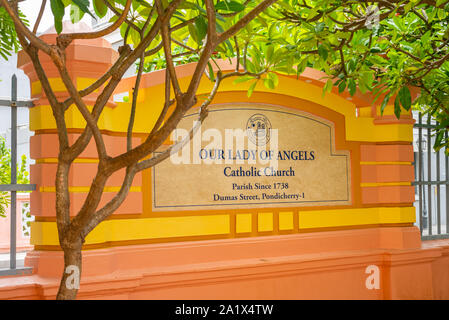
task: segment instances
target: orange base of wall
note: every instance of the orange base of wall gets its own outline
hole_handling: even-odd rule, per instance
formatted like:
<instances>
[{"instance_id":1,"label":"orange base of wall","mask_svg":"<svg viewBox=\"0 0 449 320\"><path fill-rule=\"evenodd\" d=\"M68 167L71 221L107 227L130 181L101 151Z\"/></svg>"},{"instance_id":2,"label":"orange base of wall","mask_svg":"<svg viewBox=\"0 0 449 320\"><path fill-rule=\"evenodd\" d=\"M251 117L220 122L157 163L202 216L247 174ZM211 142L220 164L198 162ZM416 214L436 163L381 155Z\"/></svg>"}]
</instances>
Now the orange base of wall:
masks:
<instances>
[{"instance_id":1,"label":"orange base of wall","mask_svg":"<svg viewBox=\"0 0 449 320\"><path fill-rule=\"evenodd\" d=\"M449 299L449 240L428 241L421 243L419 230L414 227L387 227L352 230L320 232L282 236L130 246L87 251L83 252L83 274L78 299L84 299ZM63 267L61 252L43 252L33 251L28 254L26 264L34 267L34 274L30 276L0 278L0 299L54 299ZM380 269L380 289L367 289L365 283L368 276L365 272L368 265L377 265Z\"/></svg>"}]
</instances>

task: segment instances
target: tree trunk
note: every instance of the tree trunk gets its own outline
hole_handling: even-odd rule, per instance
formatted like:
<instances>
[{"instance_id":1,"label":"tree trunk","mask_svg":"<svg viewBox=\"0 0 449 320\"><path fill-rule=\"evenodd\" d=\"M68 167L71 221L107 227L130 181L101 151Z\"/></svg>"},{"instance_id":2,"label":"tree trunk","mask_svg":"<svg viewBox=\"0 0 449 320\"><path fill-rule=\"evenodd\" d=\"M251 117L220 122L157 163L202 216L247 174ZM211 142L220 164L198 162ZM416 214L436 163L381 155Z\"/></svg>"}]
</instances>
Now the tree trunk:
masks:
<instances>
[{"instance_id":1,"label":"tree trunk","mask_svg":"<svg viewBox=\"0 0 449 320\"><path fill-rule=\"evenodd\" d=\"M81 246L78 248L70 248L64 249L64 269L56 299L59 300L75 300L79 287L81 275L82 257Z\"/></svg>"}]
</instances>

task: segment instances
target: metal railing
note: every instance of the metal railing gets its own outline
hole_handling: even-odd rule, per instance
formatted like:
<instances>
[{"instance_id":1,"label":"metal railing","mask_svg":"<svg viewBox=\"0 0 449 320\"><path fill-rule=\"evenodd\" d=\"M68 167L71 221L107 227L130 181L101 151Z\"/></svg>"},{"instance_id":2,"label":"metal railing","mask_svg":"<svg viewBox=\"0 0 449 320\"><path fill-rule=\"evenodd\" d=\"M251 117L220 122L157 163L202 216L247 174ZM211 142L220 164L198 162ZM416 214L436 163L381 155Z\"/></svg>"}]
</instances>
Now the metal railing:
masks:
<instances>
[{"instance_id":1,"label":"metal railing","mask_svg":"<svg viewBox=\"0 0 449 320\"><path fill-rule=\"evenodd\" d=\"M29 107L33 106L32 101L17 101L17 79L16 75L12 75L11 100L0 100L0 106L7 106L11 108L11 179L10 184L0 185L0 192L10 192L10 216L11 214L10 223L10 266L6 269L0 269L0 276L9 275L13 275L31 273L31 268L17 268L17 245L16 241L17 237L16 225L17 209L17 192L24 191L34 191L36 186L32 184L17 184L17 107Z\"/></svg>"},{"instance_id":2,"label":"metal railing","mask_svg":"<svg viewBox=\"0 0 449 320\"><path fill-rule=\"evenodd\" d=\"M449 238L449 158L445 149L435 152L433 150L433 129L437 127L438 123L431 120L431 117L427 117L426 123L423 123L423 115L419 112L418 122L413 126L418 132L418 141L416 141L418 152L415 152L415 181L413 184L415 187L417 198L416 208L418 212L418 222L423 240ZM427 139L422 139L424 134ZM448 134L446 133L446 139Z\"/></svg>"}]
</instances>

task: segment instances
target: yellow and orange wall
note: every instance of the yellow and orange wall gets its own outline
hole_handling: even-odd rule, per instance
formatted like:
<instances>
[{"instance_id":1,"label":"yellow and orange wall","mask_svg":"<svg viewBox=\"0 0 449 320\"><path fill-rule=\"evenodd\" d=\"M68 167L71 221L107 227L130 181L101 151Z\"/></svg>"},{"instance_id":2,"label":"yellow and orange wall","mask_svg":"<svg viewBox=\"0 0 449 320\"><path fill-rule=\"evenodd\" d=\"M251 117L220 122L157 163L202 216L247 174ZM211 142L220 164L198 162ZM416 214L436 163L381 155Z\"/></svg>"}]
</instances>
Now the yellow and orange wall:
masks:
<instances>
[{"instance_id":1,"label":"yellow and orange wall","mask_svg":"<svg viewBox=\"0 0 449 320\"><path fill-rule=\"evenodd\" d=\"M250 99L245 84L234 85L232 79L224 81L213 103L267 103L307 112L335 123L335 148L351 151L352 204L347 206L183 211L153 212L151 204L151 169L136 176L128 198L116 212L88 235L83 252L83 273L79 298L156 299L266 299L331 298L380 299L449 298L449 240L422 242L415 226L413 150L413 118L405 110L399 120L394 117L392 105L387 107L383 116L370 95L357 93L354 97L334 91L323 96L322 74L309 68L298 78L279 74L279 86L272 91L259 84ZM26 264L33 267L33 276L0 278L0 298L23 298L50 299L55 297L63 267L62 253L59 248L55 212L55 176L58 152L56 127L49 104L28 58L22 53L18 63L30 78L35 107L30 110L30 127L35 133L31 140L31 157L37 161L31 168L31 178L38 188L31 196L31 211L35 218L30 234L34 250L27 254ZM67 57L69 72L79 90L92 83L110 67L117 55L105 40L77 40L70 47ZM163 105L165 70L144 74L139 94L133 144L138 144L151 130ZM109 155L113 156L126 151L126 132L131 104L126 102L117 103L110 100L99 122ZM96 170L98 160L93 141L76 160L70 172L71 216L75 215L83 203ZM72 105L65 116L70 140L75 141L85 126L85 121ZM60 100L68 96L55 68L48 57L41 56L49 80ZM118 190L124 175L123 170L109 178L101 203L106 203ZM370 265L379 266L381 273L380 289L367 289L365 268ZM191 64L176 67L182 87L187 87L195 66ZM121 81L116 93L132 92L134 77ZM204 77L197 95L207 94L212 88L212 83ZM98 91L85 98L86 103L92 105ZM46 41L53 41L56 35L44 35ZM222 62L222 70L230 70L231 66Z\"/></svg>"}]
</instances>

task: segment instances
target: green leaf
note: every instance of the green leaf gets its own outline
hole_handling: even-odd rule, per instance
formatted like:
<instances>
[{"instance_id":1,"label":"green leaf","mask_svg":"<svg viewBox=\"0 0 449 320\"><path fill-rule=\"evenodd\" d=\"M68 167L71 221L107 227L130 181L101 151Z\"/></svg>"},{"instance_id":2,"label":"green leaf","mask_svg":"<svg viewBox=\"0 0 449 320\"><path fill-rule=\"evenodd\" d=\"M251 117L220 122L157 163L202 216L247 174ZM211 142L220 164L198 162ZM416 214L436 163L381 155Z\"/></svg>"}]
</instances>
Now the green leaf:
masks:
<instances>
[{"instance_id":1,"label":"green leaf","mask_svg":"<svg viewBox=\"0 0 449 320\"><path fill-rule=\"evenodd\" d=\"M247 60L246 62L246 66L248 71L253 73L257 73L259 71L255 68L257 67L250 61L252 60Z\"/></svg>"},{"instance_id":2,"label":"green leaf","mask_svg":"<svg viewBox=\"0 0 449 320\"><path fill-rule=\"evenodd\" d=\"M55 29L59 35L62 31L62 20L64 16L65 10L64 4L63 4L62 0L51 0L50 3L52 12L54 16Z\"/></svg>"},{"instance_id":3,"label":"green leaf","mask_svg":"<svg viewBox=\"0 0 449 320\"><path fill-rule=\"evenodd\" d=\"M267 79L264 79L264 84L267 88L271 89L275 89L275 86L273 80L269 78L265 78Z\"/></svg>"},{"instance_id":4,"label":"green leaf","mask_svg":"<svg viewBox=\"0 0 449 320\"><path fill-rule=\"evenodd\" d=\"M381 106L381 115L383 115L384 110L387 105L388 101L389 103L390 97L390 93L388 93L384 98L382 103Z\"/></svg>"},{"instance_id":5,"label":"green leaf","mask_svg":"<svg viewBox=\"0 0 449 320\"><path fill-rule=\"evenodd\" d=\"M437 151L441 150L441 148L445 146L444 136L446 131L447 130L440 130L439 132L438 130L435 138L434 147L435 151Z\"/></svg>"},{"instance_id":6,"label":"green leaf","mask_svg":"<svg viewBox=\"0 0 449 320\"><path fill-rule=\"evenodd\" d=\"M98 17L103 18L106 14L108 10L108 9L103 0L94 0L93 3L94 10Z\"/></svg>"},{"instance_id":7,"label":"green leaf","mask_svg":"<svg viewBox=\"0 0 449 320\"><path fill-rule=\"evenodd\" d=\"M413 5L414 5L412 1L411 1L405 5L404 9L405 13L409 12Z\"/></svg>"},{"instance_id":8,"label":"green leaf","mask_svg":"<svg viewBox=\"0 0 449 320\"><path fill-rule=\"evenodd\" d=\"M399 98L399 96L397 96L394 103L394 112L398 120L400 118L401 110Z\"/></svg>"},{"instance_id":9,"label":"green leaf","mask_svg":"<svg viewBox=\"0 0 449 320\"><path fill-rule=\"evenodd\" d=\"M317 23L315 26L315 32L318 33L322 32L324 30L325 24L324 22L319 22L321 23Z\"/></svg>"},{"instance_id":10,"label":"green leaf","mask_svg":"<svg viewBox=\"0 0 449 320\"><path fill-rule=\"evenodd\" d=\"M237 84L245 82L254 78L250 76L240 76L236 78L233 82L233 84Z\"/></svg>"},{"instance_id":11,"label":"green leaf","mask_svg":"<svg viewBox=\"0 0 449 320\"><path fill-rule=\"evenodd\" d=\"M371 86L374 80L374 76L372 72L368 71L369 72L361 72L360 75L359 81L362 80L364 86L368 87L372 87Z\"/></svg>"},{"instance_id":12,"label":"green leaf","mask_svg":"<svg viewBox=\"0 0 449 320\"><path fill-rule=\"evenodd\" d=\"M251 97L254 90L258 82L258 80L257 80L253 82L250 86L248 90L247 95L249 97Z\"/></svg>"},{"instance_id":13,"label":"green leaf","mask_svg":"<svg viewBox=\"0 0 449 320\"><path fill-rule=\"evenodd\" d=\"M357 89L355 81L351 78L350 80L349 78L348 85L348 90L351 96L353 96L356 92L356 87Z\"/></svg>"},{"instance_id":14,"label":"green leaf","mask_svg":"<svg viewBox=\"0 0 449 320\"><path fill-rule=\"evenodd\" d=\"M297 69L297 76L298 76L305 71L305 69L307 66L307 59L304 59L298 64Z\"/></svg>"},{"instance_id":15,"label":"green leaf","mask_svg":"<svg viewBox=\"0 0 449 320\"><path fill-rule=\"evenodd\" d=\"M148 8L152 8L152 4L151 6L147 1L143 0L135 0L135 2L143 6Z\"/></svg>"},{"instance_id":16,"label":"green leaf","mask_svg":"<svg viewBox=\"0 0 449 320\"><path fill-rule=\"evenodd\" d=\"M72 4L70 7L70 15L71 21L72 23L76 23L80 21L83 17L85 13L77 6Z\"/></svg>"},{"instance_id":17,"label":"green leaf","mask_svg":"<svg viewBox=\"0 0 449 320\"><path fill-rule=\"evenodd\" d=\"M245 8L246 7L242 4L235 1L221 1L216 4L215 7L216 10L224 10L234 12L240 12L244 10Z\"/></svg>"},{"instance_id":18,"label":"green leaf","mask_svg":"<svg viewBox=\"0 0 449 320\"><path fill-rule=\"evenodd\" d=\"M318 13L319 8L317 7L313 8L309 11L308 17L307 15L307 20L310 20L314 18Z\"/></svg>"},{"instance_id":19,"label":"green leaf","mask_svg":"<svg viewBox=\"0 0 449 320\"><path fill-rule=\"evenodd\" d=\"M185 1L181 2L178 6L178 9L196 9L196 5L190 2Z\"/></svg>"},{"instance_id":20,"label":"green leaf","mask_svg":"<svg viewBox=\"0 0 449 320\"><path fill-rule=\"evenodd\" d=\"M398 94L400 101L405 110L409 111L411 107L411 94L409 89L407 86L403 86L400 90Z\"/></svg>"},{"instance_id":21,"label":"green leaf","mask_svg":"<svg viewBox=\"0 0 449 320\"><path fill-rule=\"evenodd\" d=\"M83 12L88 14L95 19L98 19L90 12L89 8L89 4L90 6L89 0L72 0L72 2L78 6Z\"/></svg>"},{"instance_id":22,"label":"green leaf","mask_svg":"<svg viewBox=\"0 0 449 320\"><path fill-rule=\"evenodd\" d=\"M345 90L346 86L346 81L341 81L339 85L338 84L338 89L339 93L341 93Z\"/></svg>"},{"instance_id":23,"label":"green leaf","mask_svg":"<svg viewBox=\"0 0 449 320\"><path fill-rule=\"evenodd\" d=\"M195 23L195 25L198 37L198 41L197 39L198 44L202 44L203 39L206 37L207 31L207 24L203 16L200 15L196 20Z\"/></svg>"},{"instance_id":24,"label":"green leaf","mask_svg":"<svg viewBox=\"0 0 449 320\"><path fill-rule=\"evenodd\" d=\"M199 41L198 37L198 33L196 28L193 24L189 24L188 27L189 33L194 42L195 42L199 45L203 44Z\"/></svg>"},{"instance_id":25,"label":"green leaf","mask_svg":"<svg viewBox=\"0 0 449 320\"><path fill-rule=\"evenodd\" d=\"M273 45L269 45L267 48L266 53L266 59L269 63L270 62L273 56L274 48L274 46Z\"/></svg>"},{"instance_id":26,"label":"green leaf","mask_svg":"<svg viewBox=\"0 0 449 320\"><path fill-rule=\"evenodd\" d=\"M328 51L323 45L319 45L318 50L319 56L325 61L327 60L328 56Z\"/></svg>"},{"instance_id":27,"label":"green leaf","mask_svg":"<svg viewBox=\"0 0 449 320\"><path fill-rule=\"evenodd\" d=\"M276 73L272 72L271 72L267 74L267 76L273 83L275 88L276 87L277 87L279 83L279 79Z\"/></svg>"},{"instance_id":28,"label":"green leaf","mask_svg":"<svg viewBox=\"0 0 449 320\"><path fill-rule=\"evenodd\" d=\"M333 85L333 81L330 79L329 78L323 88L323 98L325 94L327 92L331 92Z\"/></svg>"},{"instance_id":29,"label":"green leaf","mask_svg":"<svg viewBox=\"0 0 449 320\"><path fill-rule=\"evenodd\" d=\"M210 80L213 82L215 81L215 74L213 70L213 68L210 62L208 62L208 72Z\"/></svg>"},{"instance_id":30,"label":"green leaf","mask_svg":"<svg viewBox=\"0 0 449 320\"><path fill-rule=\"evenodd\" d=\"M129 32L129 36L130 36L132 43L133 41L134 46L137 46L140 42L141 40L140 35L135 29L131 28L130 28Z\"/></svg>"}]
</instances>

